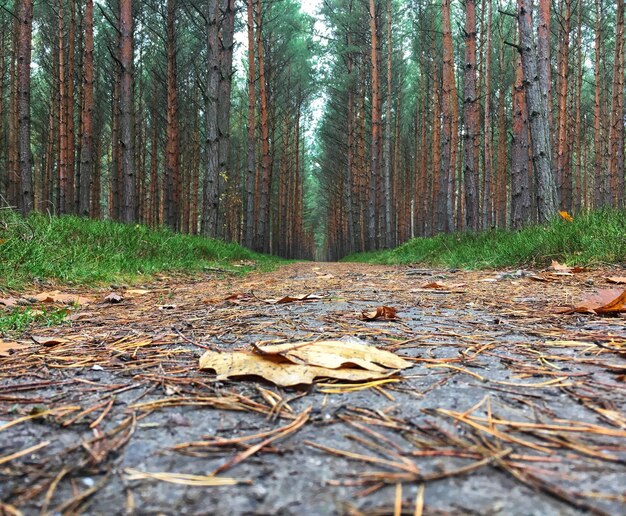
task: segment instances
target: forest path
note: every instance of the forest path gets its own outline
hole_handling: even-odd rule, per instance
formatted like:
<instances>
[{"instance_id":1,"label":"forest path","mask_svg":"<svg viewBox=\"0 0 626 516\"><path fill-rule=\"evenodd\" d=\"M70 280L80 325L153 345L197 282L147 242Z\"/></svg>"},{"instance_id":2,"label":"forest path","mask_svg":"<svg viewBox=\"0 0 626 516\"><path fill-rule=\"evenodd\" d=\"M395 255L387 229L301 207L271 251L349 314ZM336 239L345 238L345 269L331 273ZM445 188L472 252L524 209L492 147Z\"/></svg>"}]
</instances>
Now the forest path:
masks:
<instances>
[{"instance_id":1,"label":"forest path","mask_svg":"<svg viewBox=\"0 0 626 516\"><path fill-rule=\"evenodd\" d=\"M494 271L468 272L338 263L293 263L273 272L237 277L217 273L194 281L165 276L158 283L124 291L119 304L101 302L110 291L83 292L94 300L70 326L42 329L14 343L16 350L0 352L0 501L0 512L122 514L411 514L424 503L424 514L626 514L626 318L555 314L555 309L608 285L608 276L624 276L624 270L556 271L540 274ZM391 350L416 362L401 374L399 382L352 392L327 393L318 385L308 389L284 389L254 380L216 382L213 374L198 370L198 360L207 347L230 351L275 338L287 340L354 339ZM207 475L246 449L250 455L218 476L243 480L239 485L201 486L207 479L179 475ZM362 321L361 312L388 305L398 310L398 320ZM278 299L299 294L317 294L308 302L274 303ZM149 479L151 473L169 473Z\"/></svg>"}]
</instances>

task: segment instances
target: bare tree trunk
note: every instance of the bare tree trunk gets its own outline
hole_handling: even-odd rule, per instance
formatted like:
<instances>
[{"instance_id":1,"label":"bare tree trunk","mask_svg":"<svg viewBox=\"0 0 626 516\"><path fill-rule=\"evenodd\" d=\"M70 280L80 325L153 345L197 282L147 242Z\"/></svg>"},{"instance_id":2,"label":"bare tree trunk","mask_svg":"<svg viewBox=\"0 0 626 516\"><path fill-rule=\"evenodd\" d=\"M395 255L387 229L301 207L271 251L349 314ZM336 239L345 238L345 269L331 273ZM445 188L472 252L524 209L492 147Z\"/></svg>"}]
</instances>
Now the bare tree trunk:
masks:
<instances>
[{"instance_id":1,"label":"bare tree trunk","mask_svg":"<svg viewBox=\"0 0 626 516\"><path fill-rule=\"evenodd\" d=\"M537 68L537 53L534 45L532 27L532 0L518 0L518 21L520 37L519 49L522 63L527 112L530 126L535 177L538 218L540 223L548 222L557 212L556 186L551 167L551 150L546 97L546 92L542 90L540 75Z\"/></svg>"},{"instance_id":2,"label":"bare tree trunk","mask_svg":"<svg viewBox=\"0 0 626 516\"><path fill-rule=\"evenodd\" d=\"M569 40L571 9L571 0L565 0L565 12L562 23L562 35L560 39L559 65L558 114L557 153L556 174L561 208L567 211L571 211L572 201L572 187L568 148L569 117L567 111L568 93L569 59Z\"/></svg>"},{"instance_id":3,"label":"bare tree trunk","mask_svg":"<svg viewBox=\"0 0 626 516\"><path fill-rule=\"evenodd\" d=\"M376 4L375 0L369 0L369 21L371 37L371 58L372 104L371 127L371 164L368 201L367 216L367 248L372 249L376 247L376 225L377 186L379 174L380 162L380 150L379 143L380 135L381 117L379 101L380 78L379 71L378 40L378 34Z\"/></svg>"},{"instance_id":4,"label":"bare tree trunk","mask_svg":"<svg viewBox=\"0 0 626 516\"><path fill-rule=\"evenodd\" d=\"M452 195L454 187L456 152L455 117L456 112L455 103L456 104L453 48L450 18L450 0L442 0L443 63L442 129L441 172L439 179L439 201L437 207L437 231L444 231L451 230L453 226L453 213L450 213L452 208Z\"/></svg>"},{"instance_id":5,"label":"bare tree trunk","mask_svg":"<svg viewBox=\"0 0 626 516\"><path fill-rule=\"evenodd\" d=\"M624 0L617 0L616 29L611 102L608 147L608 172L610 189L607 202L615 207L621 204L624 194L623 190L624 172L623 162L624 142L624 68L623 64L624 54Z\"/></svg>"},{"instance_id":6,"label":"bare tree trunk","mask_svg":"<svg viewBox=\"0 0 626 516\"><path fill-rule=\"evenodd\" d=\"M136 194L134 152L133 119L133 31L132 0L120 0L119 26L120 38L120 53L119 57L121 69L120 94L120 134L122 181L122 191L121 220L127 223L136 222Z\"/></svg>"},{"instance_id":7,"label":"bare tree trunk","mask_svg":"<svg viewBox=\"0 0 626 516\"><path fill-rule=\"evenodd\" d=\"M516 81L513 96L513 130L511 156L512 165L511 172L511 226L516 229L520 228L529 220L531 204L529 178L529 135L521 59L518 58Z\"/></svg>"},{"instance_id":8,"label":"bare tree trunk","mask_svg":"<svg viewBox=\"0 0 626 516\"><path fill-rule=\"evenodd\" d=\"M234 43L235 0L220 0L221 15L220 20L220 51L218 101L218 111L217 115L219 156L218 171L219 196L223 194L225 189L225 183L229 177L230 126L233 51ZM218 236L225 237L224 231L226 224L226 210L220 207L218 214Z\"/></svg>"},{"instance_id":9,"label":"bare tree trunk","mask_svg":"<svg viewBox=\"0 0 626 516\"><path fill-rule=\"evenodd\" d=\"M268 99L266 84L266 73L264 57L262 23L262 15L261 0L257 0L257 52L259 72L259 90L261 134L261 163L260 196L258 212L259 220L256 249L265 252L270 252L270 205L271 171L269 139L269 122Z\"/></svg>"},{"instance_id":10,"label":"bare tree trunk","mask_svg":"<svg viewBox=\"0 0 626 516\"><path fill-rule=\"evenodd\" d=\"M427 236L431 236L439 229L442 216L443 204L440 196L442 168L441 163L442 150L441 147L441 114L442 116L441 102L439 94L440 83L439 78L439 69L435 58L433 61L433 109L432 124L433 128L432 149L432 197L430 201L431 211L432 217L430 221L430 226L427 232Z\"/></svg>"},{"instance_id":11,"label":"bare tree trunk","mask_svg":"<svg viewBox=\"0 0 626 516\"><path fill-rule=\"evenodd\" d=\"M178 99L176 47L177 43L176 21L177 11L177 0L167 0L166 31L166 51L167 61L166 84L166 139L165 162L166 189L165 194L165 214L166 223L171 229L178 230L180 222L180 200L178 196L178 189L180 169L179 150Z\"/></svg>"},{"instance_id":12,"label":"bare tree trunk","mask_svg":"<svg viewBox=\"0 0 626 516\"><path fill-rule=\"evenodd\" d=\"M84 74L84 94L82 117L81 168L79 190L79 215L87 217L90 215L90 197L93 172L93 120L94 98L94 43L93 39L94 19L94 9L93 0L85 0L84 27L84 60L83 64Z\"/></svg>"},{"instance_id":13,"label":"bare tree trunk","mask_svg":"<svg viewBox=\"0 0 626 516\"><path fill-rule=\"evenodd\" d=\"M608 169L604 166L603 145L603 137L604 131L601 89L602 85L601 68L602 64L603 36L602 29L603 25L601 7L601 0L595 0L595 65L594 70L595 84L594 107L594 144L595 166L594 174L595 208L599 208L608 205L610 193L609 186Z\"/></svg>"},{"instance_id":14,"label":"bare tree trunk","mask_svg":"<svg viewBox=\"0 0 626 516\"><path fill-rule=\"evenodd\" d=\"M392 202L391 187L391 163L392 159L391 154L391 139L392 123L391 116L392 112L391 108L392 100L392 61L393 43L392 39L391 0L387 0L387 92L385 122L385 151L384 174L384 194L385 210L384 214L385 226L385 235L383 240L386 247L394 247L396 240L392 233L391 218L391 206Z\"/></svg>"},{"instance_id":15,"label":"bare tree trunk","mask_svg":"<svg viewBox=\"0 0 626 516\"><path fill-rule=\"evenodd\" d=\"M256 147L255 143L256 125L255 109L256 103L256 89L255 82L256 78L255 65L254 20L254 0L247 0L247 20L248 50L248 107L247 130L247 164L245 188L246 188L245 208L246 212L245 221L245 245L249 248L253 248L256 223L255 216L254 196L256 173Z\"/></svg>"},{"instance_id":16,"label":"bare tree trunk","mask_svg":"<svg viewBox=\"0 0 626 516\"><path fill-rule=\"evenodd\" d=\"M70 12L70 17L68 31L66 90L67 94L65 100L66 104L65 111L67 130L67 151L66 155L67 165L67 204L66 208L68 213L76 213L77 209L76 201L75 168L75 146L74 110L75 94L74 82L75 66L75 55L76 9L75 0L69 0Z\"/></svg>"},{"instance_id":17,"label":"bare tree trunk","mask_svg":"<svg viewBox=\"0 0 626 516\"><path fill-rule=\"evenodd\" d=\"M17 56L17 80L19 133L19 166L21 182L21 212L25 217L33 210L32 165L30 147L30 72L32 41L33 0L21 0L18 17L19 21Z\"/></svg>"},{"instance_id":18,"label":"bare tree trunk","mask_svg":"<svg viewBox=\"0 0 626 516\"><path fill-rule=\"evenodd\" d=\"M475 151L479 137L478 130L479 109L476 88L476 31L475 0L466 0L465 5L466 12L465 27L465 67L464 96L463 100L464 110L463 114L465 129L463 136L464 143L463 170L465 186L465 221L467 230L478 231L479 213L477 190L478 171L475 167ZM489 138L489 134L485 134L485 141Z\"/></svg>"}]
</instances>

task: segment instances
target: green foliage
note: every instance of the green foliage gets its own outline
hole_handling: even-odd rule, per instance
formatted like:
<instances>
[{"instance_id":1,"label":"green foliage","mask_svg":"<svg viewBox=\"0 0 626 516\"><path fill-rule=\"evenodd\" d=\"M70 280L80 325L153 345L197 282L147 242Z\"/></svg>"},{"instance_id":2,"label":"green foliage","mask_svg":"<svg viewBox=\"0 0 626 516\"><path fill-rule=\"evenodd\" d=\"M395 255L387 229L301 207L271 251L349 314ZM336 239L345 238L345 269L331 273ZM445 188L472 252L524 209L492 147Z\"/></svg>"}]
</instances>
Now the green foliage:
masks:
<instances>
[{"instance_id":1,"label":"green foliage","mask_svg":"<svg viewBox=\"0 0 626 516\"><path fill-rule=\"evenodd\" d=\"M6 312L0 312L0 334L13 333L22 333L34 325L45 326L57 326L65 323L69 312L68 309L50 309L43 306L39 309L34 309L30 307L24 309L18 308L14 308L10 311Z\"/></svg>"},{"instance_id":2,"label":"green foliage","mask_svg":"<svg viewBox=\"0 0 626 516\"><path fill-rule=\"evenodd\" d=\"M256 254L236 244L187 235L176 234L165 228L153 230L141 225L132 226L108 221L96 221L69 216L49 218L41 215L33 215L25 220L9 210L0 210L0 290L22 288L30 282L41 280L52 280L64 283L85 285L100 282L134 282L161 271L193 272L214 266L240 272L246 271L246 267L229 267L229 263L240 260L253 261L262 268L271 268L279 259Z\"/></svg>"},{"instance_id":3,"label":"green foliage","mask_svg":"<svg viewBox=\"0 0 626 516\"><path fill-rule=\"evenodd\" d=\"M390 264L424 263L428 265L467 268L494 268L524 265L537 266L549 264L552 259L572 265L597 265L619 263L626 263L626 211L601 211L579 216L572 222L557 220L547 226L531 226L518 231L493 230L474 234L442 234L432 238L415 238L393 250L357 254L347 257L344 261Z\"/></svg>"}]
</instances>

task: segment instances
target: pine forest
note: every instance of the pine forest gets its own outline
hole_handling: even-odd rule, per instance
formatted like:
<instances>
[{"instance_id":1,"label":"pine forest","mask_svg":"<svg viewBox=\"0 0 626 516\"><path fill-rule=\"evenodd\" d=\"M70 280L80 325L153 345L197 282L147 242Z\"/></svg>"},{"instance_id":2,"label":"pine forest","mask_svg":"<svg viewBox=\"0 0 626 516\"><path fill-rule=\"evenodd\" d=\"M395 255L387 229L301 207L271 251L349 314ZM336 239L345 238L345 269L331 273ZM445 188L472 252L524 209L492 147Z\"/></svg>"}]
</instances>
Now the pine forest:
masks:
<instances>
[{"instance_id":1,"label":"pine forest","mask_svg":"<svg viewBox=\"0 0 626 516\"><path fill-rule=\"evenodd\" d=\"M464 0L326 0L315 2L284 0L3 0L0 11L0 197L18 211L80 216L156 226L240 243L252 249L289 258L339 259L353 252L391 248L414 237L497 228L516 228L593 210L624 207L625 61L624 0Z\"/></svg>"}]
</instances>

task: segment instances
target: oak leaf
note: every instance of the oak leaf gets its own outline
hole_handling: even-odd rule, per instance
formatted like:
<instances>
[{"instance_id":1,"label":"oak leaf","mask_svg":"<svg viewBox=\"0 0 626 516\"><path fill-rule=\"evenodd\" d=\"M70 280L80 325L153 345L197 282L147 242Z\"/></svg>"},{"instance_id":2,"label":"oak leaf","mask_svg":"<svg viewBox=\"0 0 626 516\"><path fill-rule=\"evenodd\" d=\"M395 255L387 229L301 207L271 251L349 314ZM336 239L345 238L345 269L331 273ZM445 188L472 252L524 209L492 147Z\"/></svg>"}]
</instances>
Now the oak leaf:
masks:
<instances>
[{"instance_id":1,"label":"oak leaf","mask_svg":"<svg viewBox=\"0 0 626 516\"><path fill-rule=\"evenodd\" d=\"M383 320L394 320L398 319L397 312L395 308L387 306L378 306L375 310L367 311L363 311L361 315L361 319L366 321Z\"/></svg>"}]
</instances>

